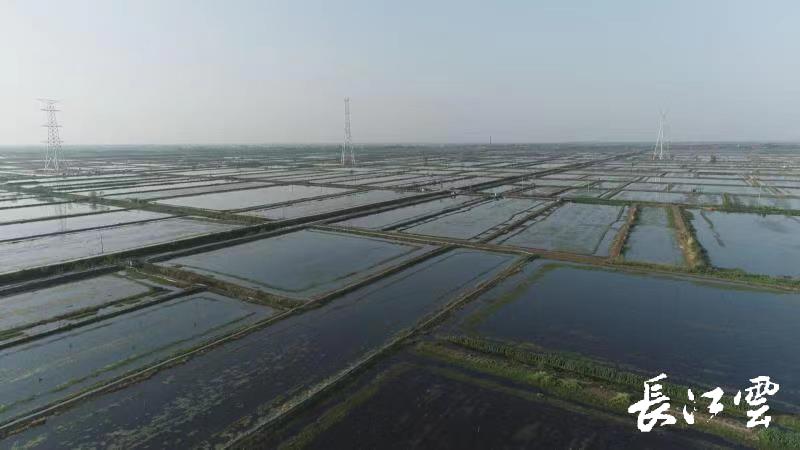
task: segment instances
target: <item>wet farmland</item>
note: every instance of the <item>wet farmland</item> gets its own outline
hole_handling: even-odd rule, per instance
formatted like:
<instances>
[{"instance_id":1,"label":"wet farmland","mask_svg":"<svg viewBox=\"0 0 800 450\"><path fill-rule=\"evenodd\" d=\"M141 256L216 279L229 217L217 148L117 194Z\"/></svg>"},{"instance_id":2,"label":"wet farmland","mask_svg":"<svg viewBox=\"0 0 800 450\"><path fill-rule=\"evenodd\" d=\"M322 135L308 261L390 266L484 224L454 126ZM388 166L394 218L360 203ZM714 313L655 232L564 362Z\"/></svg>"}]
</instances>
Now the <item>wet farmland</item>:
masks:
<instances>
[{"instance_id":1,"label":"wet farmland","mask_svg":"<svg viewBox=\"0 0 800 450\"><path fill-rule=\"evenodd\" d=\"M309 147L173 148L98 153L94 148L73 149L72 173L45 172L29 153L3 148L0 178L0 448L275 448L405 448L410 447L487 448L791 448L800 438L800 361L795 352L800 318L800 232L800 159L794 146L675 146L671 159L653 160L641 145L365 146L356 167L340 165L338 147ZM626 406L642 396L642 381L663 372L679 387L741 389L756 375L770 375L782 388L769 401L775 422L768 432L746 428L744 411L727 405L724 413L691 427L664 428L647 435L638 432ZM674 400L672 412L679 416L683 397Z\"/></svg>"}]
</instances>

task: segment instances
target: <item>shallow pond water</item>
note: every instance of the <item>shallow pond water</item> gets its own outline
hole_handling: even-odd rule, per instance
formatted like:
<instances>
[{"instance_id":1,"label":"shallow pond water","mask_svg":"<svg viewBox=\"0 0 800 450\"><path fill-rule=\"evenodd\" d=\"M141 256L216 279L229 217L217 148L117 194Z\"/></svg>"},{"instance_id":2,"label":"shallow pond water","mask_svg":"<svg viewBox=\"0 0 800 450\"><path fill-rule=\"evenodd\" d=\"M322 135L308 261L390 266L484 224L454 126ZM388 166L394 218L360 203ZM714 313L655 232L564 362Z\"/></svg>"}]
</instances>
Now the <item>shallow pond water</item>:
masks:
<instances>
[{"instance_id":1,"label":"shallow pond water","mask_svg":"<svg viewBox=\"0 0 800 450\"><path fill-rule=\"evenodd\" d=\"M81 231L30 239L0 243L0 273L4 273L113 253L218 232L234 229L237 225L232 225L185 218L172 218L142 223L123 225L104 229Z\"/></svg>"},{"instance_id":2,"label":"shallow pond water","mask_svg":"<svg viewBox=\"0 0 800 450\"><path fill-rule=\"evenodd\" d=\"M464 331L498 339L533 343L544 348L577 353L649 374L667 373L672 379L738 389L749 386L749 379L761 375L768 375L782 386L775 401L789 403L800 409L800 355L796 350L800 332L800 294L746 288L733 284L704 282L680 278L629 273L543 260L537 260L487 293L460 313L454 323L461 323Z\"/></svg>"},{"instance_id":3,"label":"shallow pond water","mask_svg":"<svg viewBox=\"0 0 800 450\"><path fill-rule=\"evenodd\" d=\"M121 208L100 205L96 205L80 203L63 203L59 204L41 205L9 209L0 210L0 223L4 223L53 217L57 217L99 212L117 210Z\"/></svg>"},{"instance_id":4,"label":"shallow pond water","mask_svg":"<svg viewBox=\"0 0 800 450\"><path fill-rule=\"evenodd\" d=\"M275 220L286 219L291 219L344 210L403 198L415 195L414 193L392 191L388 190L372 190L370 191L360 192L334 197L307 201L266 209L261 209L249 211L243 214Z\"/></svg>"},{"instance_id":5,"label":"shallow pond water","mask_svg":"<svg viewBox=\"0 0 800 450\"><path fill-rule=\"evenodd\" d=\"M630 231L624 251L625 260L631 261L680 266L685 265L685 259L679 246L676 231L670 224L669 216L670 212L666 208L654 207L644 207L639 209L637 221Z\"/></svg>"},{"instance_id":6,"label":"shallow pond water","mask_svg":"<svg viewBox=\"0 0 800 450\"><path fill-rule=\"evenodd\" d=\"M728 213L716 211L691 210L692 217L691 222L695 230L698 241L707 252L712 265L723 268L741 269L751 273L795 277L800 276L800 222L800 217L779 215L765 215L742 213Z\"/></svg>"},{"instance_id":7,"label":"shallow pond water","mask_svg":"<svg viewBox=\"0 0 800 450\"><path fill-rule=\"evenodd\" d=\"M214 210L234 210L268 205L326 195L349 192L348 189L317 186L293 185L279 185L260 188L195 195L167 199L156 202L168 205Z\"/></svg>"},{"instance_id":8,"label":"shallow pond water","mask_svg":"<svg viewBox=\"0 0 800 450\"><path fill-rule=\"evenodd\" d=\"M482 235L487 235L522 218L536 209L545 206L547 202L536 200L507 198L507 199L492 200L474 205L467 206L461 209L447 213L401 229L401 231L410 233L462 239L480 239Z\"/></svg>"},{"instance_id":9,"label":"shallow pond water","mask_svg":"<svg viewBox=\"0 0 800 450\"><path fill-rule=\"evenodd\" d=\"M0 225L0 241L16 240L33 236L65 232L70 232L90 228L103 227L135 222L167 218L170 215L146 211L132 210L123 210L104 213L61 218L14 224Z\"/></svg>"},{"instance_id":10,"label":"shallow pond water","mask_svg":"<svg viewBox=\"0 0 800 450\"><path fill-rule=\"evenodd\" d=\"M60 200L52 199L44 199L37 197L29 197L25 198L13 198L0 201L0 212L5 209L10 208L14 208L35 205L43 204L52 202Z\"/></svg>"},{"instance_id":11,"label":"shallow pond water","mask_svg":"<svg viewBox=\"0 0 800 450\"><path fill-rule=\"evenodd\" d=\"M455 196L430 201L402 207L374 214L359 217L336 223L337 225L378 230L381 229L389 229L398 225L416 220L421 219L425 216L475 200L475 197L461 196Z\"/></svg>"},{"instance_id":12,"label":"shallow pond water","mask_svg":"<svg viewBox=\"0 0 800 450\"><path fill-rule=\"evenodd\" d=\"M79 311L85 308L95 307L120 300L136 297L149 293L166 292L166 287L156 288L154 285L111 274L81 280L21 293L0 297L0 331L26 326L42 321Z\"/></svg>"},{"instance_id":13,"label":"shallow pond water","mask_svg":"<svg viewBox=\"0 0 800 450\"><path fill-rule=\"evenodd\" d=\"M292 233L174 259L159 264L190 271L285 296L307 299L345 286L432 250L434 247L360 236L315 230L304 230Z\"/></svg>"},{"instance_id":14,"label":"shallow pond water","mask_svg":"<svg viewBox=\"0 0 800 450\"><path fill-rule=\"evenodd\" d=\"M800 210L800 198L782 197L776 197L763 195L759 196L751 196L738 195L729 197L734 204L749 207L770 207L789 210Z\"/></svg>"},{"instance_id":15,"label":"shallow pond water","mask_svg":"<svg viewBox=\"0 0 800 450\"><path fill-rule=\"evenodd\" d=\"M187 349L211 337L233 329L257 318L265 317L273 312L270 308L251 304L209 293L200 293L183 297L31 342L0 351L0 406L0 422L49 404L94 384L167 357L182 349Z\"/></svg>"},{"instance_id":16,"label":"shallow pond water","mask_svg":"<svg viewBox=\"0 0 800 450\"><path fill-rule=\"evenodd\" d=\"M104 197L145 200L149 200L191 195L209 193L237 190L269 186L267 183L259 182L228 182L221 184L200 186L196 187L158 190L153 190L141 192L132 192L117 194L104 194Z\"/></svg>"},{"instance_id":17,"label":"shallow pond water","mask_svg":"<svg viewBox=\"0 0 800 450\"><path fill-rule=\"evenodd\" d=\"M436 257L337 299L319 308L288 318L194 358L182 365L167 369L123 390L95 397L55 416L31 430L31 439L38 438L34 447L47 448L51 445L67 447L189 447L218 444L229 440L222 432L241 417L245 423L268 412L279 398L326 379L387 342L398 332L411 326L455 297L492 277L513 262L514 257L469 250L455 250Z\"/></svg>"},{"instance_id":18,"label":"shallow pond water","mask_svg":"<svg viewBox=\"0 0 800 450\"><path fill-rule=\"evenodd\" d=\"M620 200L640 201L700 205L723 205L723 199L721 194L686 193L670 192L662 192L640 191L625 190L613 195L611 199Z\"/></svg>"},{"instance_id":19,"label":"shallow pond water","mask_svg":"<svg viewBox=\"0 0 800 450\"><path fill-rule=\"evenodd\" d=\"M589 449L707 449L717 447L736 448L723 440L691 430L655 430L650 433L641 433L629 423L631 419L595 412L563 402L559 404L550 403L533 389L508 386L486 381L486 377L455 367L429 369L415 365L409 368L395 366L396 374L391 368L380 374L370 373L370 379L380 375L385 378L367 400L349 408L346 415L326 429L310 434L313 438L305 448L314 449L349 448L356 442L359 448L403 449L408 448L499 449L541 449L545 450L574 448ZM347 399L340 397L342 407ZM311 419L311 430L316 425Z\"/></svg>"},{"instance_id":20,"label":"shallow pond water","mask_svg":"<svg viewBox=\"0 0 800 450\"><path fill-rule=\"evenodd\" d=\"M610 246L624 221L627 207L573 203L566 203L545 215L536 217L510 232L495 239L494 243L530 248L563 251L602 256L607 256Z\"/></svg>"}]
</instances>

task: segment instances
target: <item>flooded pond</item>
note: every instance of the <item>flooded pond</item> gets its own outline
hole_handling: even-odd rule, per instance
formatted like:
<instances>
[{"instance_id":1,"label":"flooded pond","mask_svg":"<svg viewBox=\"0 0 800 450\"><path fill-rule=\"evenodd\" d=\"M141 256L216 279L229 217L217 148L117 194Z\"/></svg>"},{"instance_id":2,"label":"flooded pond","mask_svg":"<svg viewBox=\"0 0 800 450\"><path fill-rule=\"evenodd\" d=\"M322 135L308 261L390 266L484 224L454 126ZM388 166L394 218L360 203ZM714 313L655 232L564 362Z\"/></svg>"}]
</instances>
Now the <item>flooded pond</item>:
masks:
<instances>
[{"instance_id":1,"label":"flooded pond","mask_svg":"<svg viewBox=\"0 0 800 450\"><path fill-rule=\"evenodd\" d=\"M624 260L639 262L680 266L685 265L685 259L679 246L676 231L671 223L670 213L667 209L658 207L644 207L639 209L636 223L630 231L624 251Z\"/></svg>"},{"instance_id":2,"label":"flooded pond","mask_svg":"<svg viewBox=\"0 0 800 450\"><path fill-rule=\"evenodd\" d=\"M712 265L723 268L740 269L752 273L776 276L787 276L796 277L800 276L800 242L797 238L800 234L800 217L779 215L765 215L742 213L728 213L716 211L690 210L692 217L691 222L695 230L698 241L707 252Z\"/></svg>"},{"instance_id":3,"label":"flooded pond","mask_svg":"<svg viewBox=\"0 0 800 450\"><path fill-rule=\"evenodd\" d=\"M597 205L574 203L566 203L545 215L537 216L509 233L494 239L494 243L528 248L563 251L602 256L607 256L611 245L626 217L627 207L606 205Z\"/></svg>"},{"instance_id":4,"label":"flooded pond","mask_svg":"<svg viewBox=\"0 0 800 450\"><path fill-rule=\"evenodd\" d=\"M498 339L533 343L546 349L572 352L649 374L667 373L671 378L684 382L739 389L749 384L749 379L766 373L781 384L781 391L773 400L800 406L800 356L796 350L800 332L800 294L748 288L733 284L702 282L682 278L628 273L538 259L463 310L455 322L461 323L464 331Z\"/></svg>"},{"instance_id":5,"label":"flooded pond","mask_svg":"<svg viewBox=\"0 0 800 450\"><path fill-rule=\"evenodd\" d=\"M217 192L244 189L257 187L268 186L268 184L259 182L225 182L227 183L208 186L203 186L184 188L156 190L152 190L141 192L132 192L117 194L104 194L105 197L144 200L148 200L172 197Z\"/></svg>"},{"instance_id":6,"label":"flooded pond","mask_svg":"<svg viewBox=\"0 0 800 450\"><path fill-rule=\"evenodd\" d=\"M384 190L372 190L323 199L306 201L272 208L249 211L243 214L275 220L298 218L331 212L399 199L415 195L414 193L390 191Z\"/></svg>"},{"instance_id":7,"label":"flooded pond","mask_svg":"<svg viewBox=\"0 0 800 450\"><path fill-rule=\"evenodd\" d=\"M261 188L179 197L158 201L158 203L175 206L224 211L250 208L326 195L350 192L348 189L317 186L293 185L281 185Z\"/></svg>"},{"instance_id":8,"label":"flooded pond","mask_svg":"<svg viewBox=\"0 0 800 450\"><path fill-rule=\"evenodd\" d=\"M93 193L104 196L108 196L116 194L142 192L173 189L180 189L192 187L197 187L210 186L218 184L229 184L230 182L226 180L201 180L203 181L185 182L167 183L136 185L103 189L77 191L72 193L79 195L90 195Z\"/></svg>"},{"instance_id":9,"label":"flooded pond","mask_svg":"<svg viewBox=\"0 0 800 450\"><path fill-rule=\"evenodd\" d=\"M536 209L544 207L549 203L544 201L507 198L509 199L491 200L454 211L399 229L402 231L410 233L461 239L479 239L484 235L488 235L499 230L502 226L510 224L525 217Z\"/></svg>"},{"instance_id":10,"label":"flooded pond","mask_svg":"<svg viewBox=\"0 0 800 450\"><path fill-rule=\"evenodd\" d=\"M176 299L89 325L0 351L0 423L73 394L87 387L170 356L180 349L188 349L209 338L270 314L272 310L263 306L251 304L209 293L200 293Z\"/></svg>"},{"instance_id":11,"label":"flooded pond","mask_svg":"<svg viewBox=\"0 0 800 450\"><path fill-rule=\"evenodd\" d=\"M136 224L122 225L110 228L76 232L10 242L0 243L0 273L5 273L96 256L109 254L211 233L235 229L234 225L184 218L174 218ZM54 252L54 247L60 251Z\"/></svg>"},{"instance_id":12,"label":"flooded pond","mask_svg":"<svg viewBox=\"0 0 800 450\"><path fill-rule=\"evenodd\" d=\"M142 282L114 274L110 274L11 295L0 298L0 331L23 327L69 314L73 314L84 309L132 298L140 297L145 294L153 294L167 292L167 287L157 286L150 283Z\"/></svg>"},{"instance_id":13,"label":"flooded pond","mask_svg":"<svg viewBox=\"0 0 800 450\"><path fill-rule=\"evenodd\" d=\"M423 366L415 364L407 366L397 365L377 374L372 371L360 379L361 390L346 394L368 396L366 400L349 408L345 403L347 396L341 396L338 407L347 411L346 415L329 426L317 428L317 423L303 414L304 422L311 422L303 431L314 438L303 448L324 450L351 447L356 440L359 448L403 449L408 448L501 449L632 449L709 449L718 444L730 449L728 442L690 430L655 430L650 433L641 433L625 418L576 407L568 402L550 402L533 388L506 385L469 371L452 366L430 370L440 364L434 361ZM262 436L270 446L280 444L269 440L270 436ZM335 414L329 410L311 412Z\"/></svg>"},{"instance_id":14,"label":"flooded pond","mask_svg":"<svg viewBox=\"0 0 800 450\"><path fill-rule=\"evenodd\" d=\"M46 218L92 213L106 211L118 210L120 208L101 205L96 205L80 203L62 203L60 204L53 204L0 210L0 223L5 223Z\"/></svg>"},{"instance_id":15,"label":"flooded pond","mask_svg":"<svg viewBox=\"0 0 800 450\"><path fill-rule=\"evenodd\" d=\"M182 365L167 369L124 390L108 393L91 399L57 415L14 439L37 439L31 446L42 448L57 445L67 447L175 447L213 446L228 440L221 432L244 415L243 424L265 414L292 393L328 378L389 341L396 333L415 324L425 315L434 311L477 284L487 280L512 263L512 256L465 250L456 250L436 257L339 298L323 306L286 319L192 359Z\"/></svg>"},{"instance_id":16,"label":"flooded pond","mask_svg":"<svg viewBox=\"0 0 800 450\"><path fill-rule=\"evenodd\" d=\"M338 289L357 281L367 278L381 271L432 250L435 247L317 230L304 230L292 233L174 259L158 264L175 267L284 296L306 299Z\"/></svg>"},{"instance_id":17,"label":"flooded pond","mask_svg":"<svg viewBox=\"0 0 800 450\"><path fill-rule=\"evenodd\" d=\"M781 197L761 196L748 196L739 195L735 196L728 196L735 205L750 207L769 207L790 210L800 210L800 198Z\"/></svg>"},{"instance_id":18,"label":"flooded pond","mask_svg":"<svg viewBox=\"0 0 800 450\"><path fill-rule=\"evenodd\" d=\"M20 207L43 204L58 201L64 201L52 198L44 199L37 197L29 197L27 198L14 198L0 201L0 212L1 214L3 209Z\"/></svg>"},{"instance_id":19,"label":"flooded pond","mask_svg":"<svg viewBox=\"0 0 800 450\"><path fill-rule=\"evenodd\" d=\"M74 231L90 228L104 227L128 223L159 219L170 217L166 214L135 210L124 210L105 213L36 221L16 224L0 225L0 241L15 240L33 236Z\"/></svg>"},{"instance_id":20,"label":"flooded pond","mask_svg":"<svg viewBox=\"0 0 800 450\"><path fill-rule=\"evenodd\" d=\"M377 230L381 230L390 229L396 226L422 219L424 217L436 213L445 209L455 207L471 201L475 201L475 197L463 196L455 196L430 201L402 207L374 214L359 217L336 223L336 225Z\"/></svg>"},{"instance_id":21,"label":"flooded pond","mask_svg":"<svg viewBox=\"0 0 800 450\"><path fill-rule=\"evenodd\" d=\"M687 193L669 192L635 191L625 190L613 196L612 199L619 200L654 202L683 204L698 205L723 205L722 195L718 194Z\"/></svg>"}]
</instances>

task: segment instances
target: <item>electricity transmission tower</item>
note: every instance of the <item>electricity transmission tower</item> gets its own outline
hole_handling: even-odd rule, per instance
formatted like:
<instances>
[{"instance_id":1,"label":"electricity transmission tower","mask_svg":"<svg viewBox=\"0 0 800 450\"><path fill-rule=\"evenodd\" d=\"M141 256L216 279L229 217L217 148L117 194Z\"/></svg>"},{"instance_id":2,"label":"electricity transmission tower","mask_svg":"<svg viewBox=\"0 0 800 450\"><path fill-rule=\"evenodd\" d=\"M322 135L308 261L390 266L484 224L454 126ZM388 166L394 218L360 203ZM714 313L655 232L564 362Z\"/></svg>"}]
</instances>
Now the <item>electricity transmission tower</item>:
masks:
<instances>
[{"instance_id":1,"label":"electricity transmission tower","mask_svg":"<svg viewBox=\"0 0 800 450\"><path fill-rule=\"evenodd\" d=\"M353 146L352 142L350 122L350 101L349 97L344 97L344 111L345 115L344 132L344 140L341 155L341 164L344 166L349 164L352 166L356 165Z\"/></svg>"},{"instance_id":2,"label":"electricity transmission tower","mask_svg":"<svg viewBox=\"0 0 800 450\"><path fill-rule=\"evenodd\" d=\"M37 101L41 102L41 110L46 113L46 123L42 126L47 128L48 135L46 143L45 164L44 169L58 172L62 172L68 170L67 162L63 159L63 155L59 130L60 126L57 121L56 112L59 111L56 107L58 100L41 98Z\"/></svg>"},{"instance_id":3,"label":"electricity transmission tower","mask_svg":"<svg viewBox=\"0 0 800 450\"><path fill-rule=\"evenodd\" d=\"M652 159L655 160L663 160L665 155L664 154L664 147L666 146L667 150L667 154L669 154L669 143L667 142L665 143L666 114L663 110L660 117L658 132L656 142L654 148Z\"/></svg>"}]
</instances>

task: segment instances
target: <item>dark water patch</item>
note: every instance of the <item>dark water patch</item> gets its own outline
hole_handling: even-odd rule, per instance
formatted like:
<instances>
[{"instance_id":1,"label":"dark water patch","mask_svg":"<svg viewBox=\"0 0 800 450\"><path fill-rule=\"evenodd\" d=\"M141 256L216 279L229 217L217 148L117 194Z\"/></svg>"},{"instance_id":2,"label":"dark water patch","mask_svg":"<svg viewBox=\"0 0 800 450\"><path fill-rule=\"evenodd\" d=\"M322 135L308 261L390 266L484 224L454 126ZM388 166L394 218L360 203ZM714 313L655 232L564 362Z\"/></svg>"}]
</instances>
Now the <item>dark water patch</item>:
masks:
<instances>
[{"instance_id":1,"label":"dark water patch","mask_svg":"<svg viewBox=\"0 0 800 450\"><path fill-rule=\"evenodd\" d=\"M99 396L49 419L45 423L8 440L23 442L36 440L34 447L44 448L105 447L142 448L187 447L225 442L229 437L220 434L229 424L241 418L246 424L294 391L324 380L390 340L398 332L413 325L421 318L477 284L494 276L513 262L512 256L465 250L455 250L431 259L333 301L324 306L284 320L190 360L183 365L162 371L150 378L120 391Z\"/></svg>"},{"instance_id":2,"label":"dark water patch","mask_svg":"<svg viewBox=\"0 0 800 450\"><path fill-rule=\"evenodd\" d=\"M570 409L567 403L549 403L528 389L511 388L474 377L470 373L454 368L444 369L416 366L389 376L373 389L368 398L348 410L346 416L306 435L303 443L311 449L350 448L520 448L556 449L561 448L638 449L642 448L665 449L679 448L692 449L730 447L725 441L690 430L657 430L648 434L640 433L627 418L598 413L584 408Z\"/></svg>"},{"instance_id":3,"label":"dark water patch","mask_svg":"<svg viewBox=\"0 0 800 450\"><path fill-rule=\"evenodd\" d=\"M270 308L250 304L209 293L202 293L183 297L66 332L0 351L0 421L5 421L61 399L97 383L165 358L182 349L187 349L213 336L272 313Z\"/></svg>"},{"instance_id":4,"label":"dark water patch","mask_svg":"<svg viewBox=\"0 0 800 450\"><path fill-rule=\"evenodd\" d=\"M460 312L459 317L445 327L460 326L463 331L498 339L532 343L547 349L570 352L622 365L643 373L656 374L663 372L683 382L740 389L749 385L749 379L761 375L768 375L781 384L781 390L775 400L800 407L800 357L795 349L800 335L800 295L775 291L751 289L723 283L702 283L676 277L660 277L620 272L537 260Z\"/></svg>"}]
</instances>

